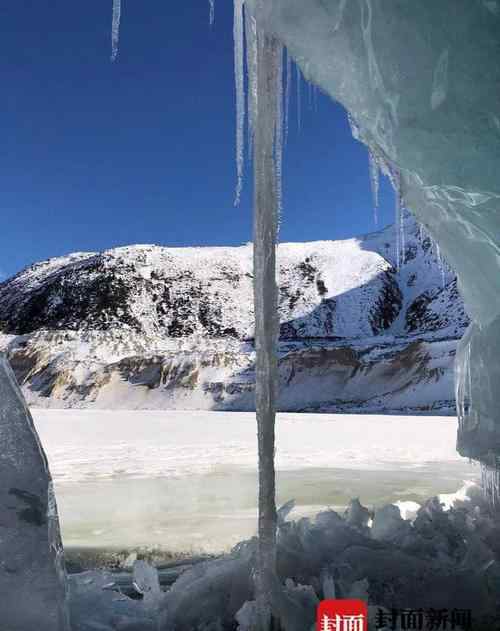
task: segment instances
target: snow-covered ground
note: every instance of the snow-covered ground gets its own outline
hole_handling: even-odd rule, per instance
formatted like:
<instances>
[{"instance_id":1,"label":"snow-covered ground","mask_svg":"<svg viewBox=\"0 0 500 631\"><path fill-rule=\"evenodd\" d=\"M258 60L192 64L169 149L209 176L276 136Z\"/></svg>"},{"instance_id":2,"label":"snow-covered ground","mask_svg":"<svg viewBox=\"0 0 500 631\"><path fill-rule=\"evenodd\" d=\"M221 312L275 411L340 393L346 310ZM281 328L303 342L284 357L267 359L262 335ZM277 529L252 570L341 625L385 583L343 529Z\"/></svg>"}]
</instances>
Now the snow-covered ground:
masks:
<instances>
[{"instance_id":1,"label":"snow-covered ground","mask_svg":"<svg viewBox=\"0 0 500 631\"><path fill-rule=\"evenodd\" d=\"M224 549L254 533L256 509L256 432L254 415L250 413L154 411L38 410L32 411L49 460L56 487L65 546L116 547L159 546L176 551L216 551ZM294 498L298 504L294 514L315 514L323 506L342 507L352 497L359 496L363 503L370 505L399 501L418 501L433 494L454 492L467 480L478 478L479 469L462 458L455 451L456 419L448 417L416 417L287 413L279 415L277 426L278 499L282 503Z\"/></svg>"}]
</instances>

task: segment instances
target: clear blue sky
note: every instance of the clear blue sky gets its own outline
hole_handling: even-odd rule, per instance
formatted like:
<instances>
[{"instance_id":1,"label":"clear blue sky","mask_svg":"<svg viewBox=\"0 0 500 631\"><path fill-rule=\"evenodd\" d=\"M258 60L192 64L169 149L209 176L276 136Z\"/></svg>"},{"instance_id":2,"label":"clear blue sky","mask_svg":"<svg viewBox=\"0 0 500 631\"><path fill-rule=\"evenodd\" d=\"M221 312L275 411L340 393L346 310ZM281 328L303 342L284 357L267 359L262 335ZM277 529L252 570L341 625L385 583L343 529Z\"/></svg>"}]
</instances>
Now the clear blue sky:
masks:
<instances>
[{"instance_id":1,"label":"clear blue sky","mask_svg":"<svg viewBox=\"0 0 500 631\"><path fill-rule=\"evenodd\" d=\"M0 101L0 205L3 218L0 231L0 271L7 276L34 261L75 251L93 251L130 243L157 243L165 245L241 244L251 239L251 179L248 169L241 206L233 208L235 178L232 1L217 0L215 27L208 27L208 0L185 0L181 3L158 0L124 0L120 54L117 64L110 64L111 0L7 2L0 9L2 75L2 95ZM288 241L347 237L371 231L374 226L365 149L352 139L343 110L320 94L317 109L309 108L308 87L302 84L302 127L299 133L296 122L297 100L292 97L290 134L284 165L284 214L280 239ZM382 189L381 226L393 221L393 196L386 181Z\"/></svg>"}]
</instances>

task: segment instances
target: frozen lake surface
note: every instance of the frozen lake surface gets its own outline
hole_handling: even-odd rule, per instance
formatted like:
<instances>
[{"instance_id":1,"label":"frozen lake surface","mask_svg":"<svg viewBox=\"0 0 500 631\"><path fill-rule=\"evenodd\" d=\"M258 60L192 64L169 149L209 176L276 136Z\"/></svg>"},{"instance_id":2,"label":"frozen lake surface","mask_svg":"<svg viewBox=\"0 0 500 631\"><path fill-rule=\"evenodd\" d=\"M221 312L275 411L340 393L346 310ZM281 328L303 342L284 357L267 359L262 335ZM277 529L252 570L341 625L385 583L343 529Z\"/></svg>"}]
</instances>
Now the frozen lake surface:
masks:
<instances>
[{"instance_id":1,"label":"frozen lake surface","mask_svg":"<svg viewBox=\"0 0 500 631\"><path fill-rule=\"evenodd\" d=\"M55 483L65 545L69 547L126 548L153 546L176 552L221 551L254 534L257 498L255 417L252 413L155 411L35 410L33 416L48 456ZM456 419L449 417L417 417L283 413L279 415L277 425L278 501L282 503L295 498L297 507L292 515L312 515L327 506L340 509L354 496L370 507L396 501L421 500L434 494L455 492L467 480L476 480L480 470L455 452Z\"/></svg>"}]
</instances>

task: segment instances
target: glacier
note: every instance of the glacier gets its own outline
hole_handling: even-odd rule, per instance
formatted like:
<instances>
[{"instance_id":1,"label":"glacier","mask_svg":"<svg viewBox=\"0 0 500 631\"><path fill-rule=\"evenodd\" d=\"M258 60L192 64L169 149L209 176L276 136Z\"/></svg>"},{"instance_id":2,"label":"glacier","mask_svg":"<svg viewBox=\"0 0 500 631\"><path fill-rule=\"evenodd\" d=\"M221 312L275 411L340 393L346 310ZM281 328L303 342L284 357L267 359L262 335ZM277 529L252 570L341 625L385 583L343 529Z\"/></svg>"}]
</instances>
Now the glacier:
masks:
<instances>
[{"instance_id":1,"label":"glacier","mask_svg":"<svg viewBox=\"0 0 500 631\"><path fill-rule=\"evenodd\" d=\"M458 275L459 288L473 322L461 345L457 367L457 394L468 398L457 402L460 416L458 447L461 453L475 458L494 469L500 449L500 424L495 410L500 402L494 385L499 363L494 353L481 353L490 342L494 346L500 321L499 227L500 185L498 175L500 164L500 64L500 6L498 2L456 1L405 3L368 0L347 3L341 0L275 0L265 3L246 0L245 5L268 32L280 39L307 79L345 107L356 124L357 135L387 174L399 173L402 198L438 245L443 255ZM464 384L467 362L475 376Z\"/></svg>"}]
</instances>

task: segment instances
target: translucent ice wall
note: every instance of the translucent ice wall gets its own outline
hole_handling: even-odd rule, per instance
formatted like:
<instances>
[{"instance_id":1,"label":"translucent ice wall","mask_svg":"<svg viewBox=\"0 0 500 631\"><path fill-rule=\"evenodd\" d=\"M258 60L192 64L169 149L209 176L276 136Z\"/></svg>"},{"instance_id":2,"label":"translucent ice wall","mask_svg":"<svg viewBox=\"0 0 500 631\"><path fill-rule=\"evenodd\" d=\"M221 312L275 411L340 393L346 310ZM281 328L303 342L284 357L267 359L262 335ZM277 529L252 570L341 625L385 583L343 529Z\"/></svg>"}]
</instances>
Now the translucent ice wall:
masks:
<instances>
[{"instance_id":1,"label":"translucent ice wall","mask_svg":"<svg viewBox=\"0 0 500 631\"><path fill-rule=\"evenodd\" d=\"M259 7L257 17L267 30L283 42L307 78L344 106L353 118L360 140L367 144L378 163L390 174L400 174L401 196L435 240L444 256L458 274L460 287L473 323L460 348L457 366L457 387L460 421L458 450L491 465L500 454L500 382L498 378L500 354L493 351L500 339L500 2L493 0L425 0L414 2L386 0L270 0ZM256 0L246 0L247 9L256 12Z\"/></svg>"},{"instance_id":2,"label":"translucent ice wall","mask_svg":"<svg viewBox=\"0 0 500 631\"><path fill-rule=\"evenodd\" d=\"M69 631L68 611L66 601L66 579L56 504L46 460L31 417L7 360L0 355L0 572L0 629L7 631Z\"/></svg>"}]
</instances>

